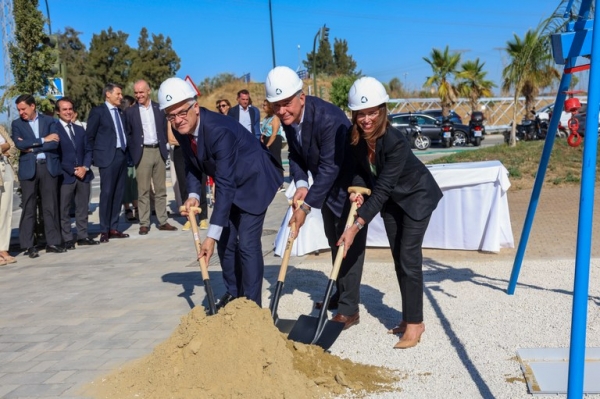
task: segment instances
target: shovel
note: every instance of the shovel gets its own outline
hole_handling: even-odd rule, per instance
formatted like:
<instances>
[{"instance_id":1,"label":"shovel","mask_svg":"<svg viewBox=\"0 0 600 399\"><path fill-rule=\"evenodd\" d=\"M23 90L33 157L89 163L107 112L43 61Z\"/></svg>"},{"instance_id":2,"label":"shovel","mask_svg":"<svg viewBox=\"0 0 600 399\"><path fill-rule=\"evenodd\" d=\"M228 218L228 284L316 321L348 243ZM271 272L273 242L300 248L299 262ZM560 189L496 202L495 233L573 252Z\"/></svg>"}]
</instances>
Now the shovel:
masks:
<instances>
[{"instance_id":1,"label":"shovel","mask_svg":"<svg viewBox=\"0 0 600 399\"><path fill-rule=\"evenodd\" d=\"M208 267L203 257L198 259L200 266L203 281L208 303L208 311L209 315L214 315L217 313L215 300L209 278ZM188 214L188 219L191 225L197 255L199 256L201 252L201 243L196 218L196 214L201 212L201 208L197 207L190 207ZM184 206L179 208L180 212L185 212L186 210Z\"/></svg>"},{"instance_id":2,"label":"shovel","mask_svg":"<svg viewBox=\"0 0 600 399\"><path fill-rule=\"evenodd\" d=\"M327 319L327 310L335 283L343 260L344 248L343 242L338 248L336 256L323 300L323 304L317 318L306 315L301 315L288 335L288 339L307 344L313 344L321 347L325 350L329 349L343 330L345 323L333 321ZM346 228L353 223L357 207L356 202L352 202L346 224ZM366 195L370 195L370 190L362 187L349 187L348 191L351 193L358 193Z\"/></svg>"},{"instance_id":3,"label":"shovel","mask_svg":"<svg viewBox=\"0 0 600 399\"><path fill-rule=\"evenodd\" d=\"M282 333L289 333L292 329L296 321L288 319L280 319L277 312L279 301L284 284L286 274L290 256L294 241L293 233L295 230L295 223L293 223L286 243L286 247L282 259L282 261L278 278L274 293L269 306L275 325Z\"/></svg>"}]
</instances>

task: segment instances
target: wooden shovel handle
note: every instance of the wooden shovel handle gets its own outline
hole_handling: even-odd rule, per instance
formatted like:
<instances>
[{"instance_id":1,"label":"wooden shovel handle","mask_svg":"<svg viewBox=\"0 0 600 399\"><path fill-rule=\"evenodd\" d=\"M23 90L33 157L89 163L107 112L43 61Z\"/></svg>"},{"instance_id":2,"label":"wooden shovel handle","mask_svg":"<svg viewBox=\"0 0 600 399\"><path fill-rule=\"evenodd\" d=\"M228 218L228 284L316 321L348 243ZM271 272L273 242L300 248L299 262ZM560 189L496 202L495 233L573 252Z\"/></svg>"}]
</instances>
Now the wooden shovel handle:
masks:
<instances>
[{"instance_id":1,"label":"wooden shovel handle","mask_svg":"<svg viewBox=\"0 0 600 399\"><path fill-rule=\"evenodd\" d=\"M194 212L198 214L200 214L202 211L200 207L190 207L189 209ZM182 212L187 212L187 210L185 206L180 206L179 211Z\"/></svg>"},{"instance_id":2,"label":"wooden shovel handle","mask_svg":"<svg viewBox=\"0 0 600 399\"><path fill-rule=\"evenodd\" d=\"M278 279L279 282L284 282L287 271L290 256L294 241L294 237L292 233L295 229L295 223L293 223L290 230L290 233L287 240L285 250L283 256L279 274Z\"/></svg>"},{"instance_id":3,"label":"wooden shovel handle","mask_svg":"<svg viewBox=\"0 0 600 399\"><path fill-rule=\"evenodd\" d=\"M196 252L197 256L199 256L201 252L201 243L200 236L196 219L195 214L201 212L200 208L196 207L190 207L190 211L192 211L188 213L188 220L190 223L193 236L195 244ZM204 258L204 257L198 259L200 267L203 280L209 280L208 267ZM180 212L182 208L184 212L186 210L183 206L180 210Z\"/></svg>"}]
</instances>

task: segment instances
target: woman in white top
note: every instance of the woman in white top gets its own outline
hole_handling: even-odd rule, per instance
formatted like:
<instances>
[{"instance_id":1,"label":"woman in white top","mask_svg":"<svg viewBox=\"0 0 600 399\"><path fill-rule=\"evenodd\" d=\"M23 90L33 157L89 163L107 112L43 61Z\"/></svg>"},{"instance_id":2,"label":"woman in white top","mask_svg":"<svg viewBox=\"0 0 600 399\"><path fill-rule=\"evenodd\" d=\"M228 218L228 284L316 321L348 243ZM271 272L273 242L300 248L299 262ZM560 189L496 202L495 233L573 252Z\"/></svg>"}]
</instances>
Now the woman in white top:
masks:
<instances>
[{"instance_id":1,"label":"woman in white top","mask_svg":"<svg viewBox=\"0 0 600 399\"><path fill-rule=\"evenodd\" d=\"M266 115L261 124L261 140L273 155L280 165L282 165L282 160L281 155L283 139L283 128L279 119L274 113L269 102L265 100L263 103L263 109ZM283 183L279 191L284 191L285 189ZM281 170L283 176L283 167Z\"/></svg>"}]
</instances>

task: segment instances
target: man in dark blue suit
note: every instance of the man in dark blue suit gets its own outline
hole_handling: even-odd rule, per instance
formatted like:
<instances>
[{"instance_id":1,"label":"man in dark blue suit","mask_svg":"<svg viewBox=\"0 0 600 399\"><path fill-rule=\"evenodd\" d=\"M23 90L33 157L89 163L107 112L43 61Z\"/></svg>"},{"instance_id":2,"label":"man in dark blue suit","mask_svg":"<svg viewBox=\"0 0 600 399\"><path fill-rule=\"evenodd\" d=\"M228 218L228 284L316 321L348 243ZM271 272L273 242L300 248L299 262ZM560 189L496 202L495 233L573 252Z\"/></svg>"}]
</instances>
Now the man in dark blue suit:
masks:
<instances>
[{"instance_id":1,"label":"man in dark blue suit","mask_svg":"<svg viewBox=\"0 0 600 399\"><path fill-rule=\"evenodd\" d=\"M59 120L56 126L60 138L59 149L62 171L60 190L60 215L62 236L67 250L76 249L71 228L70 208L73 199L75 203L75 216L77 232L77 245L95 245L99 243L88 236L88 217L89 197L91 189L90 181L95 177L91 170L92 158L92 152L90 148L86 148L87 139L85 130L81 127L72 123L75 115L73 101L67 97L63 97L56 102L55 107Z\"/></svg>"},{"instance_id":2,"label":"man in dark blue suit","mask_svg":"<svg viewBox=\"0 0 600 399\"><path fill-rule=\"evenodd\" d=\"M31 95L25 94L18 97L15 101L20 117L12 122L12 138L20 152L18 175L22 192L22 213L19 228L19 237L20 245L32 259L39 256L34 244L34 231L36 218L37 196L41 196L41 205L43 217L46 242L46 252L62 253L66 251L61 245L62 241L59 224L58 193L58 177L61 172L58 150L59 142L59 137L56 131L55 120L51 117L37 113L35 98Z\"/></svg>"},{"instance_id":3,"label":"man in dark blue suit","mask_svg":"<svg viewBox=\"0 0 600 399\"><path fill-rule=\"evenodd\" d=\"M312 96L307 96L302 92L303 82L293 70L284 66L271 69L266 80L266 96L276 114L282 122L289 148L290 174L297 188L292 202L296 208L290 220L290 225L295 222L297 231L304 223L306 217L313 207L321 209L325 233L332 251L332 260L335 259L338 250L337 241L344 231L349 210L347 189L350 184L348 171L352 168L351 157L344 157L344 153L348 150L346 136L351 123L342 110L332 104ZM359 322L360 285L364 260L364 249L366 241L367 229L363 229L354 239L361 247L352 246L342 263L336 284L338 289L330 301L329 309L339 309L333 320L344 323L346 329ZM314 182L309 189L308 180L309 172L312 176ZM317 302L315 307L320 308L323 303ZM299 201L303 201L302 205L298 206Z\"/></svg>"},{"instance_id":4,"label":"man in dark blue suit","mask_svg":"<svg viewBox=\"0 0 600 399\"><path fill-rule=\"evenodd\" d=\"M163 82L159 90L159 102L173 128L173 132L183 151L186 167L186 181L189 197L185 202L185 207L199 206L199 196L203 173L214 176L217 200L214 206L206 239L202 243L200 256L209 261L214 251L215 241L223 272L223 278L227 291L217 306L221 307L234 298L244 296L261 306L262 286L264 268L261 241L264 220L267 209L282 183L281 169L266 147L252 136L237 122L231 118L212 112L198 106L194 89L183 79L171 78Z\"/></svg>"},{"instance_id":5,"label":"man in dark blue suit","mask_svg":"<svg viewBox=\"0 0 600 399\"><path fill-rule=\"evenodd\" d=\"M118 225L126 179L127 163L127 139L125 133L123 117L120 107L122 96L122 86L109 82L103 89L104 104L93 108L89 114L86 132L88 141L87 145L93 152L93 164L99 168L100 176L100 193L99 210L101 231L100 242L108 242L110 238L126 238L130 235L118 231Z\"/></svg>"},{"instance_id":6,"label":"man in dark blue suit","mask_svg":"<svg viewBox=\"0 0 600 399\"><path fill-rule=\"evenodd\" d=\"M150 224L150 190L154 187L154 204L159 230L170 231L178 230L167 222L166 161L168 157L167 142L167 122L163 111L159 110L159 105L150 99L150 88L147 82L143 80L139 80L134 83L134 93L138 104L128 107L125 111L129 141L128 148L134 165L136 169L136 177L138 188L138 205L140 226L139 235L145 235L149 232Z\"/></svg>"},{"instance_id":7,"label":"man in dark blue suit","mask_svg":"<svg viewBox=\"0 0 600 399\"><path fill-rule=\"evenodd\" d=\"M252 106L249 91L244 89L237 92L237 97L238 105L230 108L227 115L233 118L241 124L251 133L255 135L257 139L260 139L260 112L257 108Z\"/></svg>"}]
</instances>

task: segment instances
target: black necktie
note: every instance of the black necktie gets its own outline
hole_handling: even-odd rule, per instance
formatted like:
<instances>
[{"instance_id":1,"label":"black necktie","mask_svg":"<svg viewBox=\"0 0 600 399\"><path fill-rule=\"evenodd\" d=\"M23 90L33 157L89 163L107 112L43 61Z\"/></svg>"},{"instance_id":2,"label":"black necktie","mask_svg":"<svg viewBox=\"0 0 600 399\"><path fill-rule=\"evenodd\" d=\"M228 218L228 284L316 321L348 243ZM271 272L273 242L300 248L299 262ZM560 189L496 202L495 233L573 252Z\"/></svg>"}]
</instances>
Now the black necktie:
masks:
<instances>
[{"instance_id":1,"label":"black necktie","mask_svg":"<svg viewBox=\"0 0 600 399\"><path fill-rule=\"evenodd\" d=\"M72 125L70 123L67 125L69 132L69 134L70 138L74 145L75 145L75 140L74 133L72 129Z\"/></svg>"},{"instance_id":2,"label":"black necktie","mask_svg":"<svg viewBox=\"0 0 600 399\"><path fill-rule=\"evenodd\" d=\"M115 114L115 120L116 122L119 139L121 143L121 148L124 152L126 148L126 145L122 126L121 125L121 121L119 113L117 108L113 108L113 110Z\"/></svg>"}]
</instances>

